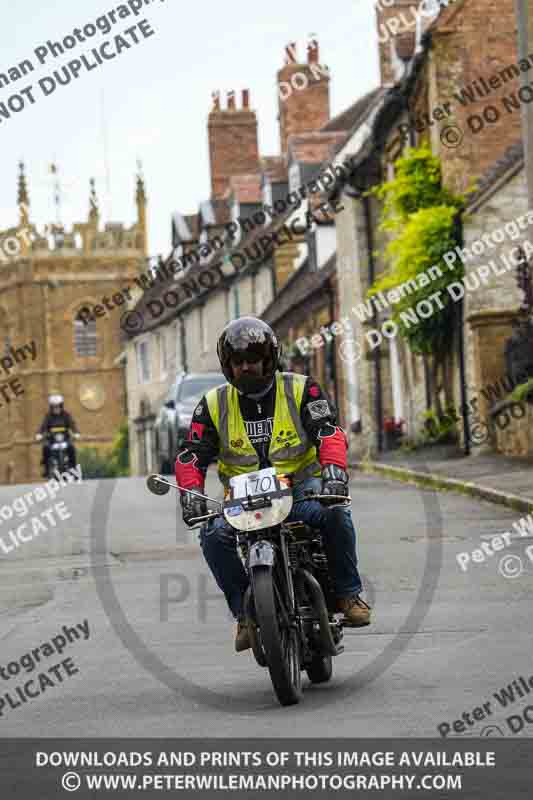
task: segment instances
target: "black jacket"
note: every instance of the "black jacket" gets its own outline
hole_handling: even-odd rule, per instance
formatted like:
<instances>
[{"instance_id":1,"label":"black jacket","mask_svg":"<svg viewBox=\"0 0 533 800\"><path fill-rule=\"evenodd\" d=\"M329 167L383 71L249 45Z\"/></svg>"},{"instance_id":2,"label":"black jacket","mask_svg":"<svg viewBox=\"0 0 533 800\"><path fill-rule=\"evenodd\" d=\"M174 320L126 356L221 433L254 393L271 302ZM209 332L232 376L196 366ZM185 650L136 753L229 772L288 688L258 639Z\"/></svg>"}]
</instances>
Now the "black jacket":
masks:
<instances>
[{"instance_id":1,"label":"black jacket","mask_svg":"<svg viewBox=\"0 0 533 800\"><path fill-rule=\"evenodd\" d=\"M63 427L73 432L78 433L78 430L76 424L70 414L65 411L58 415L53 414L49 411L46 415L39 429L39 434L44 434L49 432L52 427Z\"/></svg>"}]
</instances>

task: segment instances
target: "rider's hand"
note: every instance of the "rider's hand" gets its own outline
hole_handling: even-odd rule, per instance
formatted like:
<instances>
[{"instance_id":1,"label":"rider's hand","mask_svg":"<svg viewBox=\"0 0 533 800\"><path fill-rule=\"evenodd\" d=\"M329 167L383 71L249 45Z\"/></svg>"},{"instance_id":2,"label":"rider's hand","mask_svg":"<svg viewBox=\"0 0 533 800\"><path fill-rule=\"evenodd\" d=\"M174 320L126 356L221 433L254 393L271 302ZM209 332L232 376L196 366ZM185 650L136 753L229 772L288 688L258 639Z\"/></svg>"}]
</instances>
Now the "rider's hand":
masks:
<instances>
[{"instance_id":1,"label":"rider's hand","mask_svg":"<svg viewBox=\"0 0 533 800\"><path fill-rule=\"evenodd\" d=\"M36 441L41 441L43 439L43 435L39 433L37 433L35 439L36 437Z\"/></svg>"},{"instance_id":2,"label":"rider's hand","mask_svg":"<svg viewBox=\"0 0 533 800\"><path fill-rule=\"evenodd\" d=\"M182 508L183 521L189 526L196 524L195 522L191 522L191 520L198 517L205 516L208 512L206 500L187 493L182 493L180 500Z\"/></svg>"},{"instance_id":3,"label":"rider's hand","mask_svg":"<svg viewBox=\"0 0 533 800\"><path fill-rule=\"evenodd\" d=\"M334 464L323 467L322 472L322 494L329 495L337 495L348 496L348 475L346 471Z\"/></svg>"},{"instance_id":4,"label":"rider's hand","mask_svg":"<svg viewBox=\"0 0 533 800\"><path fill-rule=\"evenodd\" d=\"M81 438L81 434L79 433L73 433L73 438L77 440Z\"/></svg>"}]
</instances>

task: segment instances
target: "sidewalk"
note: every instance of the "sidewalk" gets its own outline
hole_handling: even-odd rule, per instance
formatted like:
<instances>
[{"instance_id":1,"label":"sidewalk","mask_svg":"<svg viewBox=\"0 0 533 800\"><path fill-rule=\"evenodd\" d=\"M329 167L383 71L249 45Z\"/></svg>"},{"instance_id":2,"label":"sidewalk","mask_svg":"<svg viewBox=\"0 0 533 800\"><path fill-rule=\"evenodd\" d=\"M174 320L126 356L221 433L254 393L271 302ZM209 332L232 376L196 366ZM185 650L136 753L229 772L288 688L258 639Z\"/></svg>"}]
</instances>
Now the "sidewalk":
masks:
<instances>
[{"instance_id":1,"label":"sidewalk","mask_svg":"<svg viewBox=\"0 0 533 800\"><path fill-rule=\"evenodd\" d=\"M533 512L533 458L511 458L493 454L465 456L455 448L436 446L408 453L399 450L382 454L373 461L354 461L350 466L365 472L377 474L427 487L456 491L506 506L518 511Z\"/></svg>"}]
</instances>

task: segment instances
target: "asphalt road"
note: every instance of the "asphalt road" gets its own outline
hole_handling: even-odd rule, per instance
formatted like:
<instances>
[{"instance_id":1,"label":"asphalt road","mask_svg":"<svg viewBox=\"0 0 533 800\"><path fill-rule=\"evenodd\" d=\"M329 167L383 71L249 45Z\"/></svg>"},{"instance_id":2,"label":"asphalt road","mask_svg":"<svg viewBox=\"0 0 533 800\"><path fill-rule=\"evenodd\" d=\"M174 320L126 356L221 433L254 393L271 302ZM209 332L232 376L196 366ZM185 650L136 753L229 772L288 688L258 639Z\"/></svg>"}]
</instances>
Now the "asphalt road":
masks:
<instances>
[{"instance_id":1,"label":"asphalt road","mask_svg":"<svg viewBox=\"0 0 533 800\"><path fill-rule=\"evenodd\" d=\"M533 673L531 608L533 564L523 556L524 573L517 578L504 578L497 569L501 555L521 555L532 540L516 539L508 548L461 573L456 553L473 550L490 536L508 530L520 514L458 495L434 493L356 473L351 483L360 565L374 610L373 626L345 633L345 652L334 660L334 676L330 684L313 687L307 684L301 705L283 709L276 703L267 672L256 665L250 652L237 655L233 650L234 629L222 598L208 572L194 535L176 520L176 492L158 499L146 491L143 478L83 483L63 488L61 496L72 517L0 558L0 668L62 635L62 626L74 627L88 621L89 638L81 633L58 655L41 656L40 666L31 672L29 660L17 676L0 677L2 697L52 665L70 657L60 681L56 673L36 697L13 708L6 700L0 719L2 736L64 737L99 736L331 737L438 736L437 726L492 701L485 718L465 727L464 735L477 735L491 723L510 736L505 718L525 707L529 698L517 699L511 710L500 708L492 695L521 675L527 680ZM0 487L0 508L33 487ZM0 519L0 536L6 536L11 523ZM525 724L521 735L528 735L533 725ZM208 486L213 494L216 485L211 475Z\"/></svg>"}]
</instances>

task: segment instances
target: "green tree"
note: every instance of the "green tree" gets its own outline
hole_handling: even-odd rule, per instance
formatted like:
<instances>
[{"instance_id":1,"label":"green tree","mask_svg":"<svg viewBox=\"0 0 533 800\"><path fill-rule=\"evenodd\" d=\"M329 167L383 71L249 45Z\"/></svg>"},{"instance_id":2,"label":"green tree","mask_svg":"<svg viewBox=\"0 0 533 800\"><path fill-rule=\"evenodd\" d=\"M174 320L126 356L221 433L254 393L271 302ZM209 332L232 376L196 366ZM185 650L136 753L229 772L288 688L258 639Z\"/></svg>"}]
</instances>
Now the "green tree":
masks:
<instances>
[{"instance_id":1,"label":"green tree","mask_svg":"<svg viewBox=\"0 0 533 800\"><path fill-rule=\"evenodd\" d=\"M443 414L440 392L444 390L446 405L452 404L449 369L455 336L456 306L447 292L447 285L464 277L464 270L461 262L451 271L442 257L457 245L457 220L465 206L465 196L453 194L443 186L440 162L425 143L418 148L409 148L404 155L395 162L395 178L370 191L383 202L380 229L390 236L383 255L388 270L376 280L368 293L369 297L381 291L389 290L413 279L419 288L403 298L393 307L392 318L412 352L427 355L431 363L431 395L439 416ZM428 319L419 319L417 324L405 322L400 314L416 306L423 300L429 300L435 311ZM438 267L443 275L431 281L415 281L432 266ZM429 298L436 292L441 292L439 298L442 308Z\"/></svg>"}]
</instances>

